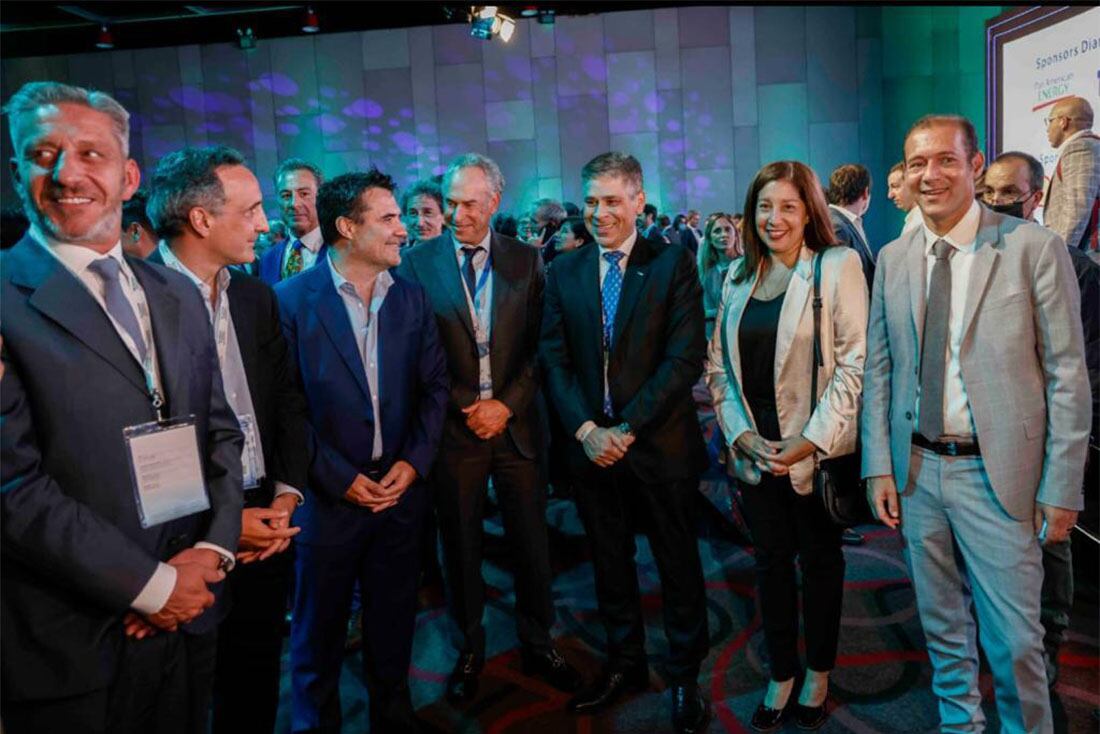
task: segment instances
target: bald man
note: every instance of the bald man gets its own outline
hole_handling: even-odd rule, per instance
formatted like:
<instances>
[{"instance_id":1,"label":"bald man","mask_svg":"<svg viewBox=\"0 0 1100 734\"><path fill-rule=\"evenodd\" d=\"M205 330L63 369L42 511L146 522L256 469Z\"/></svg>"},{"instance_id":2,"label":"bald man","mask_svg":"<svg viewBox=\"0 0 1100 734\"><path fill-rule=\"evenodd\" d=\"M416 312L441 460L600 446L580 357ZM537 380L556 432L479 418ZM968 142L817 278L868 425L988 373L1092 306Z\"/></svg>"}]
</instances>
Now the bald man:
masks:
<instances>
[{"instance_id":1,"label":"bald man","mask_svg":"<svg viewBox=\"0 0 1100 734\"><path fill-rule=\"evenodd\" d=\"M1046 120L1048 139L1053 148L1059 149L1059 158L1049 184L1045 200L1044 224L1062 236L1068 246L1085 250L1093 260L1100 262L1100 243L1098 239L1098 219L1100 215L1100 138L1092 130L1094 117L1091 105L1082 97L1068 97L1055 104Z\"/></svg>"}]
</instances>

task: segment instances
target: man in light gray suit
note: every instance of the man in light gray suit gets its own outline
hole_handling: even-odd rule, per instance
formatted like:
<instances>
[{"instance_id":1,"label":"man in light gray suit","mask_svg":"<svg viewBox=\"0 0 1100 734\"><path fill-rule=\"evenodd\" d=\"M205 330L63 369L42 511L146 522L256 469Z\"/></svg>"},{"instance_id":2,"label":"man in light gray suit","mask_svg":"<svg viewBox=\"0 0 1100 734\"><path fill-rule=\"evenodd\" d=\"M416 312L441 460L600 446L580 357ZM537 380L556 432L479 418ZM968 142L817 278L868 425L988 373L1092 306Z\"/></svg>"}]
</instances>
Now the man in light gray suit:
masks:
<instances>
[{"instance_id":1,"label":"man in light gray suit","mask_svg":"<svg viewBox=\"0 0 1100 734\"><path fill-rule=\"evenodd\" d=\"M1091 106L1084 98L1074 96L1062 100L1055 105L1046 119L1048 140L1054 148L1059 149L1059 157L1054 171L1051 176L1044 202L1044 224L1062 236L1068 246L1084 250L1095 260L1100 261L1100 162L1100 137L1091 131L1094 116Z\"/></svg>"},{"instance_id":2,"label":"man in light gray suit","mask_svg":"<svg viewBox=\"0 0 1100 734\"><path fill-rule=\"evenodd\" d=\"M974 201L975 178L984 163L971 122L956 116L928 116L916 122L905 139L906 183L921 209L923 224L886 246L879 254L870 314L862 415L863 475L869 478L869 497L879 518L893 529L900 525L933 670L933 686L944 731L981 731L985 724L978 687L977 629L993 673L998 711L1003 732L1051 732L1052 722L1042 655L1039 601L1042 573L1040 544L1065 540L1082 505L1081 487L1090 415L1078 292L1071 262L1061 238L1046 229L986 210ZM969 609L972 601L977 614L977 627Z\"/></svg>"}]
</instances>

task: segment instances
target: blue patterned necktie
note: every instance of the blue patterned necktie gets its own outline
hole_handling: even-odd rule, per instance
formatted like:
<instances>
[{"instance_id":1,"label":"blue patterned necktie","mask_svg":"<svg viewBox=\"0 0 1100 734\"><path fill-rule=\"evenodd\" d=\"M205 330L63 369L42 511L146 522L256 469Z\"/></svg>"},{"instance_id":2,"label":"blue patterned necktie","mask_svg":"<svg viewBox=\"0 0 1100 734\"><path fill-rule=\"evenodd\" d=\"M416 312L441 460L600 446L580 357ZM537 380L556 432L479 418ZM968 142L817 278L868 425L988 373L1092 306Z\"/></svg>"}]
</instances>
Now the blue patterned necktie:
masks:
<instances>
[{"instance_id":1,"label":"blue patterned necktie","mask_svg":"<svg viewBox=\"0 0 1100 734\"><path fill-rule=\"evenodd\" d=\"M136 348L143 366L146 364L147 349L140 325L133 308L124 293L120 281L120 264L114 257L106 257L89 263L88 269L96 273L105 284L105 306L108 314L131 338Z\"/></svg>"},{"instance_id":2,"label":"blue patterned necktie","mask_svg":"<svg viewBox=\"0 0 1100 734\"><path fill-rule=\"evenodd\" d=\"M601 292L603 325L603 343L605 358L609 357L613 344L613 329L623 283L623 276L618 264L626 254L620 251L603 252L603 257L609 266L604 279ZM613 412L609 389L605 389L604 404L605 415L612 416Z\"/></svg>"}]
</instances>

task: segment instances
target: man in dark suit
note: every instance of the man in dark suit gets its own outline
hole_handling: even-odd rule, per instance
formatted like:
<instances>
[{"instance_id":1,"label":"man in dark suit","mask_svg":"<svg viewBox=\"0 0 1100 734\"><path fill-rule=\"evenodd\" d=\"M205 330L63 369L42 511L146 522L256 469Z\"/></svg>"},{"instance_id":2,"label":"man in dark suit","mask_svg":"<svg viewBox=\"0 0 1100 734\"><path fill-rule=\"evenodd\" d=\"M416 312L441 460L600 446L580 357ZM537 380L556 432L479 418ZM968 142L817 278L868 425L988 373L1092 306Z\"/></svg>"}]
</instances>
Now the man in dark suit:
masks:
<instances>
[{"instance_id":1,"label":"man in dark suit","mask_svg":"<svg viewBox=\"0 0 1100 734\"><path fill-rule=\"evenodd\" d=\"M515 560L516 616L524 669L565 690L575 690L580 678L551 644L550 633L554 618L546 520L546 493L537 458L542 442L534 398L538 388L536 364L544 282L538 250L489 229L490 221L500 202L504 179L494 161L472 152L452 161L443 179L444 213L449 228L443 235L407 250L399 272L422 284L431 296L451 375L451 393L442 449L432 476L444 551L451 613L460 635L460 654L447 686L451 702L469 702L475 696L485 654L484 583L481 575L484 507L490 476L500 505L505 532Z\"/></svg>"},{"instance_id":2,"label":"man in dark suit","mask_svg":"<svg viewBox=\"0 0 1100 734\"><path fill-rule=\"evenodd\" d=\"M872 180L869 172L864 166L857 164L845 164L836 168L831 174L826 194L829 204L829 211L834 230L840 243L855 250L860 258L869 293L874 282L875 256L868 243L862 222L862 217L869 208Z\"/></svg>"},{"instance_id":3,"label":"man in dark suit","mask_svg":"<svg viewBox=\"0 0 1100 734\"><path fill-rule=\"evenodd\" d=\"M374 169L368 173L345 174L323 184L317 198L324 239L332 244L325 262L276 287L283 330L300 373L315 430L314 451L305 503L298 512L302 531L296 541L295 598L291 642L293 731L339 731L341 713L338 692L349 606L355 581L360 583L363 613L364 677L370 696L371 731L404 732L417 730L407 683L414 627L421 541L429 499L425 483L439 444L449 388L445 356L428 296L419 285L388 271L401 261L400 247L406 236L390 178Z\"/></svg>"},{"instance_id":4,"label":"man in dark suit","mask_svg":"<svg viewBox=\"0 0 1100 734\"><path fill-rule=\"evenodd\" d=\"M201 292L214 332L222 378L228 400L246 437L243 457L245 501L238 558L242 565L231 574L228 586L233 607L209 643L218 646L214 683L214 732L273 732L278 704L279 672L290 565L286 550L297 531L289 522L303 496L300 489L306 485L309 458L306 408L282 334L275 299L270 286L231 267L253 259L253 240L268 229L259 184L239 152L223 146L187 148L162 157L154 174L148 210L162 243L150 258L186 276Z\"/></svg>"},{"instance_id":5,"label":"man in dark suit","mask_svg":"<svg viewBox=\"0 0 1100 734\"><path fill-rule=\"evenodd\" d=\"M548 275L540 350L550 405L555 407L567 433L576 437L569 457L581 515L591 547L600 611L607 633L609 661L597 681L571 701L572 710L584 714L610 705L626 691L645 689L648 677L631 516L637 513L645 522L661 579L665 626L669 643L668 672L673 688L673 725L677 732L702 732L709 719L709 706L698 690L697 677L708 648L704 585L693 520L699 477L708 461L691 391L702 371L705 349L702 295L693 257L685 248L639 237L634 224L645 203L641 166L632 156L607 152L590 161L581 172L585 196L584 218L598 245L563 254Z\"/></svg>"},{"instance_id":6,"label":"man in dark suit","mask_svg":"<svg viewBox=\"0 0 1100 734\"><path fill-rule=\"evenodd\" d=\"M288 238L265 251L257 264L258 276L271 286L323 262L327 247L318 220L316 197L324 179L321 169L304 159L290 158L279 164L274 177L277 194L284 221L290 234Z\"/></svg>"},{"instance_id":7,"label":"man in dark suit","mask_svg":"<svg viewBox=\"0 0 1100 734\"><path fill-rule=\"evenodd\" d=\"M703 234L699 226L701 218L700 214L697 210L691 209L686 215L684 221L684 226L681 232L681 244L690 250L693 255L697 253L700 246L703 240Z\"/></svg>"},{"instance_id":8,"label":"man in dark suit","mask_svg":"<svg viewBox=\"0 0 1100 734\"><path fill-rule=\"evenodd\" d=\"M123 255L120 239L122 202L139 186L138 165L128 158L128 113L108 95L52 82L25 84L9 102L15 184L33 227L2 259L3 374L0 466L3 564L0 568L0 623L3 639L1 713L7 732L198 732L205 727L194 703L207 693L188 689L200 664L187 656L183 634L207 633L219 620L202 611L215 603L212 588L233 565L241 519L241 434L225 399L209 325L199 296L183 276ZM194 469L173 475L182 484L175 510L153 518L156 496L133 482L126 428L165 429L159 419L192 418L195 427L156 432L157 440L170 437ZM146 625L165 631L148 637Z\"/></svg>"}]
</instances>

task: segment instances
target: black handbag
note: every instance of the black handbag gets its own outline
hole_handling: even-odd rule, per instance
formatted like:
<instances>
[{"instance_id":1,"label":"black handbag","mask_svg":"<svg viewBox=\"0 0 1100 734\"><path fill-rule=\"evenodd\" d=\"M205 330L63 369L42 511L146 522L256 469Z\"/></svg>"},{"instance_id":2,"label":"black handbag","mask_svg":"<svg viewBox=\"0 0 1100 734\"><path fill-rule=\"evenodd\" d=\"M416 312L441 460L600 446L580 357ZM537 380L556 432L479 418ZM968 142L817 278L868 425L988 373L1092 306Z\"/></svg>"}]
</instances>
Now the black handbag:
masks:
<instances>
[{"instance_id":1,"label":"black handbag","mask_svg":"<svg viewBox=\"0 0 1100 734\"><path fill-rule=\"evenodd\" d=\"M861 451L858 442L854 453L836 458L818 460L815 452L814 493L822 502L832 521L839 526L846 527L875 522L870 506L866 498L865 482L861 478ZM822 253L818 252L814 258L813 279L813 319L814 323L812 376L811 381L811 416L817 405L817 380L819 368L824 365L821 344L820 326L822 302L820 291Z\"/></svg>"}]
</instances>

